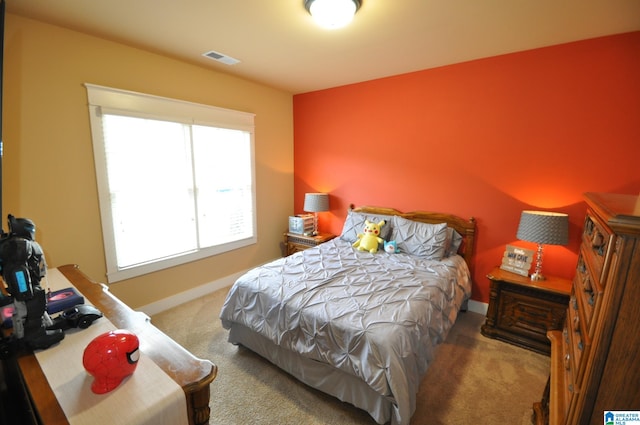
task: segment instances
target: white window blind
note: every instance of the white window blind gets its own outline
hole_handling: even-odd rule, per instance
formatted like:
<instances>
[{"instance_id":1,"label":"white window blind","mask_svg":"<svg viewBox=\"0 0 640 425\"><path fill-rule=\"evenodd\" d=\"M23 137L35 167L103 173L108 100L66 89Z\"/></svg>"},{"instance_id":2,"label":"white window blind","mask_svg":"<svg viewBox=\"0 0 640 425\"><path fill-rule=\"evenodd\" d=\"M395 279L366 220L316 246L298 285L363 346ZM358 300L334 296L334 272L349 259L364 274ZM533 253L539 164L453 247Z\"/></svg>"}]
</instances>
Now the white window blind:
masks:
<instances>
[{"instance_id":1,"label":"white window blind","mask_svg":"<svg viewBox=\"0 0 640 425\"><path fill-rule=\"evenodd\" d=\"M251 244L256 242L254 150L254 115L215 107L86 84L88 95L106 260L108 281L113 282L184 263Z\"/></svg>"}]
</instances>

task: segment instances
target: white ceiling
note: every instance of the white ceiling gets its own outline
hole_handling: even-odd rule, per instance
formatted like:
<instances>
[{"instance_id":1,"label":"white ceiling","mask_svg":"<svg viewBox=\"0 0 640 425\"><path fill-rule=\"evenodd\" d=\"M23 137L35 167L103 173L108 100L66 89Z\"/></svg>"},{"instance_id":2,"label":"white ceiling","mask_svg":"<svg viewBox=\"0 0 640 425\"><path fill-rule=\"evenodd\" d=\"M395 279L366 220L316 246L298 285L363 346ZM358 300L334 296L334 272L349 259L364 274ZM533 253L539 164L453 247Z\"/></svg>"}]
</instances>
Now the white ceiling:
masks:
<instances>
[{"instance_id":1,"label":"white ceiling","mask_svg":"<svg viewBox=\"0 0 640 425\"><path fill-rule=\"evenodd\" d=\"M640 0L364 0L350 27L331 31L318 27L307 13L301 0L6 0L6 11L106 38L236 75L294 93L301 93L518 51L613 34L640 30ZM228 66L201 56L210 49L241 60L239 64Z\"/></svg>"}]
</instances>

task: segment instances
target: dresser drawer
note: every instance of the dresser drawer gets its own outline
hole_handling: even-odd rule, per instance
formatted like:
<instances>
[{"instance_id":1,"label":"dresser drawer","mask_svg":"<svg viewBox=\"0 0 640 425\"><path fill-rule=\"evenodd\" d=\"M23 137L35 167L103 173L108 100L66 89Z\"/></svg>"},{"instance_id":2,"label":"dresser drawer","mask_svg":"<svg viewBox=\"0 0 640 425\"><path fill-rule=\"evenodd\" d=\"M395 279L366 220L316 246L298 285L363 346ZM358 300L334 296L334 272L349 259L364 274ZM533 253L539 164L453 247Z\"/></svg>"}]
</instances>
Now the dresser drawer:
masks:
<instances>
[{"instance_id":1,"label":"dresser drawer","mask_svg":"<svg viewBox=\"0 0 640 425\"><path fill-rule=\"evenodd\" d=\"M499 320L497 326L502 329L544 343L549 343L546 335L548 330L555 329L561 329L566 315L566 297L564 302L557 296L548 296L549 299L522 288L509 285L505 285L502 289L501 299L499 305Z\"/></svg>"},{"instance_id":2,"label":"dresser drawer","mask_svg":"<svg viewBox=\"0 0 640 425\"><path fill-rule=\"evenodd\" d=\"M608 260L615 236L588 210L585 220L584 228L582 236L582 254L585 262L592 272L592 277L603 285L606 280L606 276L608 271Z\"/></svg>"},{"instance_id":3,"label":"dresser drawer","mask_svg":"<svg viewBox=\"0 0 640 425\"><path fill-rule=\"evenodd\" d=\"M303 251L311 247L310 245L303 243L293 242L289 242L286 246L286 256L291 255L301 251Z\"/></svg>"},{"instance_id":4,"label":"dresser drawer","mask_svg":"<svg viewBox=\"0 0 640 425\"><path fill-rule=\"evenodd\" d=\"M563 384L560 390L559 397L563 400L562 404L564 407L561 415L566 417L574 395L578 390L575 380L575 366L573 360L573 355L571 349L570 341L568 335L568 330L566 326L562 332L562 352L563 356L562 363Z\"/></svg>"},{"instance_id":5,"label":"dresser drawer","mask_svg":"<svg viewBox=\"0 0 640 425\"><path fill-rule=\"evenodd\" d=\"M585 248L581 247L573 284L573 289L575 294L575 298L580 301L580 317L583 322L588 335L592 337L596 322L594 319L597 315L602 298L603 291L603 287L598 279L594 277L594 273L589 266L584 260L585 256L584 252Z\"/></svg>"},{"instance_id":6,"label":"dresser drawer","mask_svg":"<svg viewBox=\"0 0 640 425\"><path fill-rule=\"evenodd\" d=\"M576 388L581 385L591 346L591 339L587 332L581 317L580 310L582 306L579 298L573 294L570 300L567 316L566 333L564 336L569 346L569 351L571 355L572 363L572 369L574 372L574 381Z\"/></svg>"}]
</instances>

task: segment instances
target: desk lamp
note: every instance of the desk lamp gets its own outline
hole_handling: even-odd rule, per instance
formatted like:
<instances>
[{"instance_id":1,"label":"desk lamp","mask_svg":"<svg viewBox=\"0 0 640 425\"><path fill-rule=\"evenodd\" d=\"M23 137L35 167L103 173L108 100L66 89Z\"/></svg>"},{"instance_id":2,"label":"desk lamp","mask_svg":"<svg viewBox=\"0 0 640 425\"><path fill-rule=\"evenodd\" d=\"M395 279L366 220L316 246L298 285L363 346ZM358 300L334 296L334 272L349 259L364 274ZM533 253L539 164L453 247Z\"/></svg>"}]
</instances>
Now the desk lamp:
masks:
<instances>
[{"instance_id":1,"label":"desk lamp","mask_svg":"<svg viewBox=\"0 0 640 425\"><path fill-rule=\"evenodd\" d=\"M314 236L318 235L318 212L322 212L329 211L329 199L328 194L324 193L305 193L305 200L303 210L307 212L311 212L314 213L314 223L313 234Z\"/></svg>"},{"instance_id":2,"label":"desk lamp","mask_svg":"<svg viewBox=\"0 0 640 425\"><path fill-rule=\"evenodd\" d=\"M560 213L541 211L523 211L521 217L517 233L517 238L521 240L538 243L535 271L531 276L531 281L537 281L546 280L542 273L542 266L543 244L560 245L566 245L568 242L568 214Z\"/></svg>"}]
</instances>

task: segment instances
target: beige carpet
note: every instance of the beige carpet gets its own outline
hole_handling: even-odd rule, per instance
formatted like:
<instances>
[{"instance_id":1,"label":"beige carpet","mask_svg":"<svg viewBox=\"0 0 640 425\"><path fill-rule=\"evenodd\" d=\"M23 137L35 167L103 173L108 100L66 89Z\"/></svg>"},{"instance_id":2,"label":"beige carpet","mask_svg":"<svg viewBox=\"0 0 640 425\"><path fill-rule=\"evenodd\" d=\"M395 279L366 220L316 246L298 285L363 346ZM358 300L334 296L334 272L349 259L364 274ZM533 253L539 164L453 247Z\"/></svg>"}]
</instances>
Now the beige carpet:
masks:
<instances>
[{"instance_id":1,"label":"beige carpet","mask_svg":"<svg viewBox=\"0 0 640 425\"><path fill-rule=\"evenodd\" d=\"M226 331L222 328L218 316L228 289L224 289L153 316L151 322L197 356L211 360L219 367L218 375L211 387L211 424L220 425L274 424L375 425L374 421L363 411L308 387L248 350L228 343ZM434 361L423 380L418 394L417 409L411 421L411 425L503 424L531 424L532 404L541 398L549 370L549 358L505 343L483 337L479 331L485 316L469 312L460 315L448 338L439 348Z\"/></svg>"}]
</instances>

